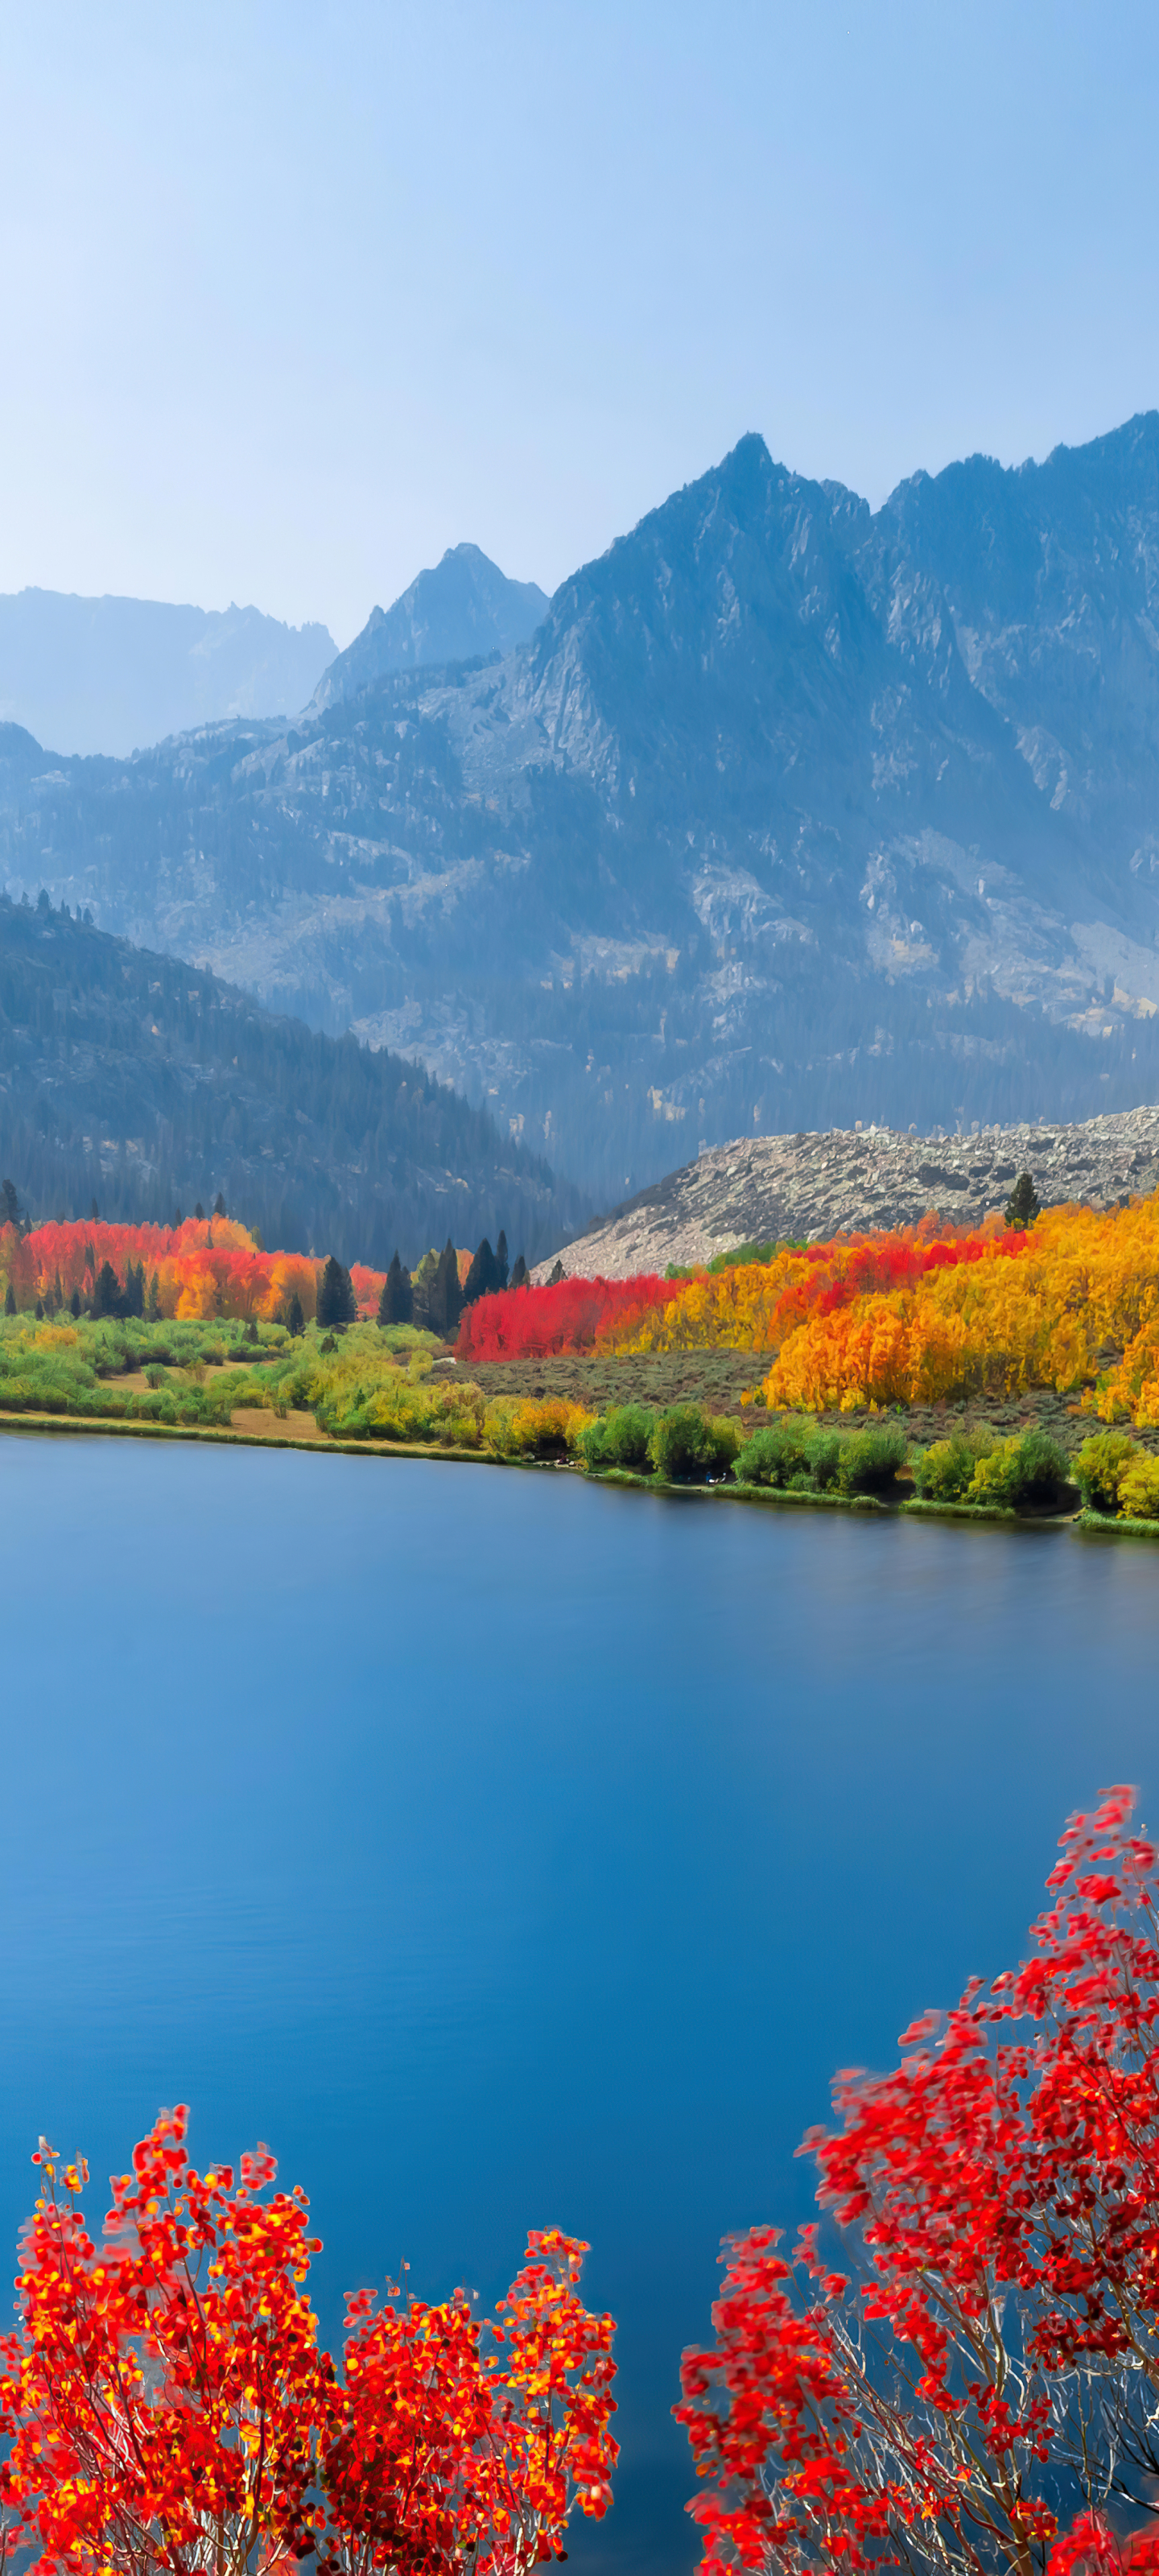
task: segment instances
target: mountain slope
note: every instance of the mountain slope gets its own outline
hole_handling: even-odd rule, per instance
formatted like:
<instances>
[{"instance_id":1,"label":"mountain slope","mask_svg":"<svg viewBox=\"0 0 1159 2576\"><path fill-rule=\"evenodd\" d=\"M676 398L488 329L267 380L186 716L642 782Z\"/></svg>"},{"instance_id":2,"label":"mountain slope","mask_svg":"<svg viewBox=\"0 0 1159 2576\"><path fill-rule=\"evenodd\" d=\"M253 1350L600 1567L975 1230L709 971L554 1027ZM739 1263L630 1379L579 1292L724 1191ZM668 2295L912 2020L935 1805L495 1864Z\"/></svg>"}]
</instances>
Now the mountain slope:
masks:
<instances>
[{"instance_id":1,"label":"mountain slope","mask_svg":"<svg viewBox=\"0 0 1159 2576\"><path fill-rule=\"evenodd\" d=\"M86 1213L94 1196L106 1218L149 1222L223 1193L230 1210L284 1249L316 1248L385 1267L396 1247L411 1264L431 1242L473 1243L505 1226L513 1247L541 1250L572 1229L583 1211L575 1193L558 1189L545 1165L500 1139L491 1121L400 1059L263 1014L247 997L188 965L133 948L42 902L35 908L0 899L0 1166L36 1216Z\"/></svg>"},{"instance_id":2,"label":"mountain slope","mask_svg":"<svg viewBox=\"0 0 1159 2576\"><path fill-rule=\"evenodd\" d=\"M62 751L121 754L211 720L292 711L306 702L335 648L323 625L292 628L250 606L209 613L197 608L108 596L92 599L34 589L0 596L0 718L17 722Z\"/></svg>"},{"instance_id":3,"label":"mountain slope","mask_svg":"<svg viewBox=\"0 0 1159 2576\"><path fill-rule=\"evenodd\" d=\"M23 738L0 738L0 867L15 888L46 885L138 939L200 958L283 1008L419 1055L608 1201L623 1198L706 1141L876 1120L903 1126L1127 1109L1159 1088L1159 415L1150 414L1091 446L1010 473L980 458L904 485L876 515L850 491L791 474L753 436L560 587L532 638L490 668L394 673L294 721L211 728L127 762L50 762Z\"/></svg>"},{"instance_id":4,"label":"mountain slope","mask_svg":"<svg viewBox=\"0 0 1159 2576\"><path fill-rule=\"evenodd\" d=\"M445 552L437 567L423 571L387 612L376 606L360 635L325 671L314 696L318 709L340 703L376 681L400 671L505 655L535 632L550 603L537 584L510 581L478 547L465 542Z\"/></svg>"}]
</instances>

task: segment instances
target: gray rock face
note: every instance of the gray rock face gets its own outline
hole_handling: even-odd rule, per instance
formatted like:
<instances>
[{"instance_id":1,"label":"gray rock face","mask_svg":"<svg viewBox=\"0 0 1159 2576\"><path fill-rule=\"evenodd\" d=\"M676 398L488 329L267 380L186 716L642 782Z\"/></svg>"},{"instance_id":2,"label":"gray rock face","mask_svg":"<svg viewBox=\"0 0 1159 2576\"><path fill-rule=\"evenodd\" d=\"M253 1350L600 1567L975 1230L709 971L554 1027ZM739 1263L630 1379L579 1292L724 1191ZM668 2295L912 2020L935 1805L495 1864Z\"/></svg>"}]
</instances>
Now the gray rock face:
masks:
<instances>
[{"instance_id":1,"label":"gray rock face","mask_svg":"<svg viewBox=\"0 0 1159 2576\"><path fill-rule=\"evenodd\" d=\"M421 1058L608 1205L708 1144L874 1121L904 1128L1089 1118L1159 1096L1159 413L1087 446L1008 473L982 457L904 485L876 515L847 490L791 474L753 436L560 587L532 637L489 668L346 675L355 690L285 724L213 728L127 763L62 763L0 744L0 873L34 898L41 883L138 940L201 958L274 1005ZM398 629L419 650L415 610Z\"/></svg>"},{"instance_id":2,"label":"gray rock face","mask_svg":"<svg viewBox=\"0 0 1159 2576\"><path fill-rule=\"evenodd\" d=\"M194 607L108 596L91 599L29 588L0 598L0 720L17 723L60 752L123 755L204 723L239 717L271 717L303 705L335 647L326 627L317 623L294 629L250 606L211 613Z\"/></svg>"},{"instance_id":3,"label":"gray rock face","mask_svg":"<svg viewBox=\"0 0 1159 2576\"><path fill-rule=\"evenodd\" d=\"M400 671L505 655L532 635L550 606L547 596L536 584L511 581L476 545L464 543L446 551L437 567L423 571L387 612L375 606L364 630L324 673L314 697L318 709L339 704L380 679Z\"/></svg>"},{"instance_id":4,"label":"gray rock face","mask_svg":"<svg viewBox=\"0 0 1159 2576\"><path fill-rule=\"evenodd\" d=\"M1098 1208L1159 1187L1159 1110L1148 1109L1057 1128L1025 1125L939 1140L879 1130L859 1134L836 1131L754 1141L745 1137L710 1151L589 1227L560 1254L566 1276L618 1278L664 1271L668 1265L704 1263L739 1244L828 1239L837 1232L917 1225L931 1208L958 1224L977 1224L991 1210L1004 1208L1018 1173L1030 1170L1042 1207L1075 1201ZM532 1275L545 1281L554 1265L549 1258Z\"/></svg>"}]
</instances>

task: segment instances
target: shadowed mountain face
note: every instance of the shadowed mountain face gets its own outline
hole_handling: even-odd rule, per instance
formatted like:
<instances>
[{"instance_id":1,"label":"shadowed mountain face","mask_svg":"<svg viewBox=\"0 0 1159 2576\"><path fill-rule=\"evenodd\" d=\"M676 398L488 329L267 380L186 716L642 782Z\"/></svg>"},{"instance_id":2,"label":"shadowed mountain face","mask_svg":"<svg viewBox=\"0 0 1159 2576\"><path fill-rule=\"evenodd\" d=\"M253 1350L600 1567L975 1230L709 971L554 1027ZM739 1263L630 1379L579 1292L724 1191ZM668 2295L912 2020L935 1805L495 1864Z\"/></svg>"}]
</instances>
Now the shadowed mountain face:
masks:
<instances>
[{"instance_id":1,"label":"shadowed mountain face","mask_svg":"<svg viewBox=\"0 0 1159 2576\"><path fill-rule=\"evenodd\" d=\"M446 552L437 567L422 572L387 612L376 606L362 632L322 676L314 700L319 709L339 703L373 682L399 671L503 656L531 636L546 612L549 600L536 584L510 581L478 547L465 542Z\"/></svg>"},{"instance_id":2,"label":"shadowed mountain face","mask_svg":"<svg viewBox=\"0 0 1159 2576\"><path fill-rule=\"evenodd\" d=\"M492 1121L408 1062L264 1013L246 996L171 957L151 955L39 901L35 908L0 899L0 1165L34 1215L85 1215L94 1197L109 1220L169 1222L176 1205L212 1204L220 1189L231 1211L280 1249L320 1249L385 1267L397 1247L408 1264L449 1235L471 1246L505 1227L513 1244L546 1253L587 1213L574 1191L558 1188L545 1165L498 1136Z\"/></svg>"},{"instance_id":3,"label":"shadowed mountain face","mask_svg":"<svg viewBox=\"0 0 1159 2576\"><path fill-rule=\"evenodd\" d=\"M905 484L875 516L853 493L789 474L754 436L561 587L531 638L489 669L396 673L284 726L220 727L129 762L48 763L26 740L0 743L0 864L13 887L47 885L134 936L201 958L280 1005L417 1054L610 1200L723 1138L885 1120L897 1125L1090 1116L1156 1096L1159 1065L1159 414L1011 473L982 458Z\"/></svg>"},{"instance_id":4,"label":"shadowed mountain face","mask_svg":"<svg viewBox=\"0 0 1159 2576\"><path fill-rule=\"evenodd\" d=\"M92 599L34 589L0 597L0 717L27 727L42 741L71 753L125 753L205 722L240 716L271 716L303 705L335 648L322 624L293 628L250 607L210 613L197 608L108 596Z\"/></svg>"}]
</instances>

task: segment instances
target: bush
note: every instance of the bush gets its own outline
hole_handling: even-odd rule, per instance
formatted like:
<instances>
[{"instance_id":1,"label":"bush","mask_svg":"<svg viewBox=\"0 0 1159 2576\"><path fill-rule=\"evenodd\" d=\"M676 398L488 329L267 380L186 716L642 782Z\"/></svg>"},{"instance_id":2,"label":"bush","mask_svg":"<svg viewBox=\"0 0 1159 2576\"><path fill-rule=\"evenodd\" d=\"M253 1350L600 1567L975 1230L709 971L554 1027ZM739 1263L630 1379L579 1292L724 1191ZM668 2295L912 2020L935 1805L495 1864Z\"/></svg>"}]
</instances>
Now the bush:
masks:
<instances>
[{"instance_id":1,"label":"bush","mask_svg":"<svg viewBox=\"0 0 1159 2576\"><path fill-rule=\"evenodd\" d=\"M652 1432L648 1448L658 1475L666 1482L706 1482L710 1477L725 1475L735 1460L742 1443L738 1426L728 1418L708 1416L697 1405L685 1404L672 1407L662 1415Z\"/></svg>"},{"instance_id":2,"label":"bush","mask_svg":"<svg viewBox=\"0 0 1159 2576\"><path fill-rule=\"evenodd\" d=\"M978 1460L968 1492L968 1500L1014 1508L1057 1502L1069 1484L1070 1468L1066 1455L1050 1435L1040 1430L1032 1430L999 1443L989 1455Z\"/></svg>"},{"instance_id":3,"label":"bush","mask_svg":"<svg viewBox=\"0 0 1159 2576\"><path fill-rule=\"evenodd\" d=\"M739 1481L779 1489L809 1482L809 1448L815 1436L812 1427L797 1420L785 1419L752 1435L737 1455L735 1471Z\"/></svg>"},{"instance_id":4,"label":"bush","mask_svg":"<svg viewBox=\"0 0 1159 2576\"><path fill-rule=\"evenodd\" d=\"M852 1494L877 1492L892 1484L906 1457L908 1442L905 1430L870 1429L847 1437L840 1445L836 1482L843 1493Z\"/></svg>"},{"instance_id":5,"label":"bush","mask_svg":"<svg viewBox=\"0 0 1159 2576\"><path fill-rule=\"evenodd\" d=\"M1088 1438L1080 1449L1074 1462L1073 1472L1086 1507L1110 1515L1116 1514L1120 1506L1120 1488L1124 1472L1145 1456L1133 1439L1124 1432L1108 1431Z\"/></svg>"},{"instance_id":6,"label":"bush","mask_svg":"<svg viewBox=\"0 0 1159 2576\"><path fill-rule=\"evenodd\" d=\"M635 1403L613 1408L582 1431L579 1438L579 1449L587 1469L616 1467L645 1471L650 1467L649 1444L656 1417L649 1409Z\"/></svg>"},{"instance_id":7,"label":"bush","mask_svg":"<svg viewBox=\"0 0 1159 2576\"><path fill-rule=\"evenodd\" d=\"M1159 1460L1140 1450L1134 1462L1127 1467L1120 1480L1118 1494L1120 1515L1132 1520L1159 1520Z\"/></svg>"},{"instance_id":8,"label":"bush","mask_svg":"<svg viewBox=\"0 0 1159 2576\"><path fill-rule=\"evenodd\" d=\"M486 1445L498 1455L509 1458L524 1456L562 1456L578 1450L592 1418L585 1408L562 1397L542 1401L501 1399L487 1411L485 1427Z\"/></svg>"},{"instance_id":9,"label":"bush","mask_svg":"<svg viewBox=\"0 0 1159 2576\"><path fill-rule=\"evenodd\" d=\"M978 1463L975 1453L965 1438L957 1434L935 1443L914 1461L914 1479L916 1490L924 1500L957 1501L966 1495Z\"/></svg>"}]
</instances>

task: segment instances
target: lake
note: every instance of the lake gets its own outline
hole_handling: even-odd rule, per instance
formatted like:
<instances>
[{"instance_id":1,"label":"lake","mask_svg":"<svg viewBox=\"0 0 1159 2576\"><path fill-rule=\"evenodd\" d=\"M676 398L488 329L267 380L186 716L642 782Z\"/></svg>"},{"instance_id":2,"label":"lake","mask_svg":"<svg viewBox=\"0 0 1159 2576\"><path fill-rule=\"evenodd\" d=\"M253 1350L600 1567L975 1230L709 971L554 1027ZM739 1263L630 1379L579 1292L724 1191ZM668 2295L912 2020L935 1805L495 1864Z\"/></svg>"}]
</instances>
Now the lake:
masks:
<instances>
[{"instance_id":1,"label":"lake","mask_svg":"<svg viewBox=\"0 0 1159 2576\"><path fill-rule=\"evenodd\" d=\"M889 2062L907 2020L1020 1955L1066 1813L1114 1779L1141 1781L1155 1821L1159 1557L1143 1544L755 1509L590 1488L571 1475L83 1438L0 1439L4 1749L2 2243L14 2253L38 2132L89 2156L101 2187L164 2102L191 2101L193 2155L204 2165L264 2138L309 2194L325 2249L315 2273L325 2332L337 2333L343 2291L409 2264L424 2296L466 2281L492 2300L518 2265L528 2227L558 2224L593 2241L586 2291L619 2317L621 2473L609 2523L575 2530L573 2561L623 2576L672 2576L695 2560L686 2444L669 2420L682 2345L707 2334L719 2238L753 2221L804 2215L810 2170L792 2159L799 2133L825 2113L835 2065Z\"/></svg>"}]
</instances>

